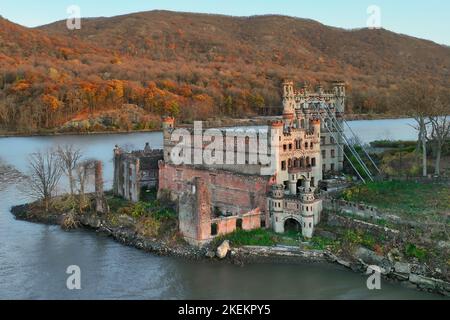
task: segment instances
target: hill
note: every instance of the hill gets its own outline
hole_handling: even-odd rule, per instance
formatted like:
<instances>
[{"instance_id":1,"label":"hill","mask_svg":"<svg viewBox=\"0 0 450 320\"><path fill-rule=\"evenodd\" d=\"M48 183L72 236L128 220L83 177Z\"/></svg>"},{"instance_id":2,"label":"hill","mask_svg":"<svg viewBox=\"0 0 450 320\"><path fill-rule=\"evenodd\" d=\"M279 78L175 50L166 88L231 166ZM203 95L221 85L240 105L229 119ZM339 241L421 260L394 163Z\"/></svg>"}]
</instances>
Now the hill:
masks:
<instances>
[{"instance_id":1,"label":"hill","mask_svg":"<svg viewBox=\"0 0 450 320\"><path fill-rule=\"evenodd\" d=\"M0 127L35 130L60 126L81 114L93 114L106 110L119 109L125 104L135 104L151 115L174 114L186 121L217 116L243 116L263 112L265 105L280 105L279 87L283 78L291 78L298 82L308 81L311 85L338 79L347 81L349 92L349 110L358 113L396 113L393 95L403 81L428 82L442 88L450 88L450 48L432 42L394 33L386 30L347 30L325 26L315 21L277 15L244 17L157 11L151 11L106 18L83 19L81 30L68 31L64 20L34 29L27 29L0 18L0 67Z\"/></svg>"}]
</instances>

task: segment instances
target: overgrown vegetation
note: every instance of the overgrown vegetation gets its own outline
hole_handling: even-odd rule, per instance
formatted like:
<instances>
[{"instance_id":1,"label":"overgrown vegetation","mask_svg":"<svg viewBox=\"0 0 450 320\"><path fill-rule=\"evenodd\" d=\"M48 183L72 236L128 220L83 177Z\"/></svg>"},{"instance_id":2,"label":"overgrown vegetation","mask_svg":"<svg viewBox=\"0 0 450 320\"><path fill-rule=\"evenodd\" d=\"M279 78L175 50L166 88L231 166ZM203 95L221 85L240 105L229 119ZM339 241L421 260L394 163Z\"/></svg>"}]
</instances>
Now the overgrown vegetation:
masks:
<instances>
[{"instance_id":1,"label":"overgrown vegetation","mask_svg":"<svg viewBox=\"0 0 450 320\"><path fill-rule=\"evenodd\" d=\"M135 225L136 231L140 234L146 237L162 237L173 236L177 233L178 225L177 215L173 208L168 204L162 204L159 200L141 201L134 204L117 197L111 197L107 199L110 207L116 210L109 216L113 220L118 218L116 217L127 216L131 218L136 222Z\"/></svg>"},{"instance_id":2,"label":"overgrown vegetation","mask_svg":"<svg viewBox=\"0 0 450 320\"><path fill-rule=\"evenodd\" d=\"M409 257L417 258L419 261L424 262L428 256L427 251L426 249L422 248L419 247L414 244L410 243L407 243L405 249L405 254Z\"/></svg>"},{"instance_id":3,"label":"overgrown vegetation","mask_svg":"<svg viewBox=\"0 0 450 320\"><path fill-rule=\"evenodd\" d=\"M423 216L429 214L442 214L450 210L450 191L449 186L443 183L424 183L412 181L384 181L380 182L371 182L364 185L360 184L343 191L341 195L342 199L353 202L362 202L369 205L373 205L383 210L395 213L403 214L409 216Z\"/></svg>"}]
</instances>

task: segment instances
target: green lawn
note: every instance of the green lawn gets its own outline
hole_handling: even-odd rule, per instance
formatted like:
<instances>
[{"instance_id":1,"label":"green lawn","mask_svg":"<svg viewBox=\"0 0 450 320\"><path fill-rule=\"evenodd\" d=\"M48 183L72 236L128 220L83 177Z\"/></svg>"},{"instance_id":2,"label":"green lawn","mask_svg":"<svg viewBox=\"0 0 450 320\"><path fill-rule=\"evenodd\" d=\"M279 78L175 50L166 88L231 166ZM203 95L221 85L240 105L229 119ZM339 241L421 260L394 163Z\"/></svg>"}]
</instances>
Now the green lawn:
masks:
<instances>
[{"instance_id":1,"label":"green lawn","mask_svg":"<svg viewBox=\"0 0 450 320\"><path fill-rule=\"evenodd\" d=\"M385 181L383 182L374 182L363 185L356 186L343 192L342 198L348 201L357 202L362 202L366 204L373 205L380 209L384 209L397 214L415 215L428 214L442 214L450 211L450 189L448 185L435 183L418 183L411 181Z\"/></svg>"}]
</instances>

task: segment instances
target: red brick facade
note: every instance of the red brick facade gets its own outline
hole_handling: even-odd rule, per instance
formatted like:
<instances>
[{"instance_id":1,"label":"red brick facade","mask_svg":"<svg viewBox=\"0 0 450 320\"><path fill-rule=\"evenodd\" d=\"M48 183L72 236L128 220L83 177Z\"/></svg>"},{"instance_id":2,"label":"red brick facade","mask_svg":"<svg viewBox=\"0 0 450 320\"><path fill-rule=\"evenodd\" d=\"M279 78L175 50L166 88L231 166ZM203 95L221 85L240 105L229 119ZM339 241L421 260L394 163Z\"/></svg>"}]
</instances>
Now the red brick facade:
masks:
<instances>
[{"instance_id":1,"label":"red brick facade","mask_svg":"<svg viewBox=\"0 0 450 320\"><path fill-rule=\"evenodd\" d=\"M194 202L191 206L193 213L188 213L187 207L183 204L183 213L180 217L180 229L188 240L198 243L206 242L217 236L230 233L241 227L245 231L262 227L262 221L268 227L269 219L267 207L267 195L270 185L273 181L267 177L245 175L219 170L196 169L190 166L177 166L160 162L159 181L159 190L170 190L172 198L179 198L187 194L192 194ZM225 217L217 213L226 213L231 216ZM187 196L183 201L189 201Z\"/></svg>"}]
</instances>

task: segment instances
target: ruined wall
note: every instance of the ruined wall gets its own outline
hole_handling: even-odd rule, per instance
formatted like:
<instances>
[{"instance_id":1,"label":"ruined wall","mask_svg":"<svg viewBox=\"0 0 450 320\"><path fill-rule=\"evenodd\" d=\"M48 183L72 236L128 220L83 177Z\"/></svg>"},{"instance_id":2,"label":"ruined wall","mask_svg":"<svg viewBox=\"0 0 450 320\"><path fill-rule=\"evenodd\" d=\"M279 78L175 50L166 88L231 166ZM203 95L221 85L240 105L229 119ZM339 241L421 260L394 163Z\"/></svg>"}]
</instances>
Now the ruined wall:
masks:
<instances>
[{"instance_id":1,"label":"ruined wall","mask_svg":"<svg viewBox=\"0 0 450 320\"><path fill-rule=\"evenodd\" d=\"M117 147L114 151L114 170L113 191L116 196L120 196L133 202L138 202L140 198L141 187L158 187L158 178L159 172L158 163L163 157L163 150L157 150L124 152Z\"/></svg>"},{"instance_id":2,"label":"ruined wall","mask_svg":"<svg viewBox=\"0 0 450 320\"><path fill-rule=\"evenodd\" d=\"M205 181L201 178L195 177L192 182L187 183L187 189L179 194L179 201L178 210L180 231L186 241L192 245L200 246L210 241L216 237L234 232L236 229L241 228L244 230L252 230L261 227L261 213L259 208L245 214L237 216L225 217L213 217L213 213L211 209L211 192L209 187Z\"/></svg>"},{"instance_id":3,"label":"ruined wall","mask_svg":"<svg viewBox=\"0 0 450 320\"><path fill-rule=\"evenodd\" d=\"M159 190L170 190L174 200L184 191L190 189L195 177L203 179L208 186L211 193L211 206L222 213L228 212L233 215L241 215L249 212L259 207L263 216L266 214L266 200L268 189L271 179L267 177L244 175L218 170L197 169L192 166L176 166L160 162L159 185Z\"/></svg>"}]
</instances>

